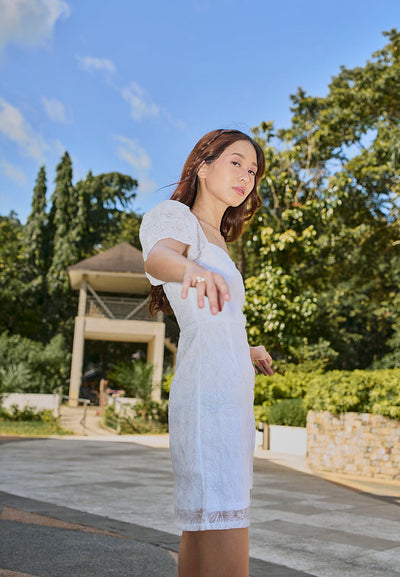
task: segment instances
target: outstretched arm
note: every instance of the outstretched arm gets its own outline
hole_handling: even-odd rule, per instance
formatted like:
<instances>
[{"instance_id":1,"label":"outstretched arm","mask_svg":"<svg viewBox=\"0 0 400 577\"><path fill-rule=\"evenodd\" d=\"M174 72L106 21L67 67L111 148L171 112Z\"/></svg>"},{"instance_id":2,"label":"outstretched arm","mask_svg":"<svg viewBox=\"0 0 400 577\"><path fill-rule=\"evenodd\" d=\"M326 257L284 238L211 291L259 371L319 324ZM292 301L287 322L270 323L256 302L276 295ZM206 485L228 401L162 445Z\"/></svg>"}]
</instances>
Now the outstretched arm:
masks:
<instances>
[{"instance_id":1,"label":"outstretched arm","mask_svg":"<svg viewBox=\"0 0 400 577\"><path fill-rule=\"evenodd\" d=\"M229 288L223 277L216 273L210 271L190 260L185 256L188 246L174 239L164 239L159 241L154 245L149 254L145 263L145 271L155 278L165 282L178 282L182 283L182 290L181 295L184 300L187 296L190 287L195 287L197 291L197 299L199 307L203 309L206 295L209 300L209 304L212 314L216 314L222 310L224 302L230 300Z\"/></svg>"}]
</instances>

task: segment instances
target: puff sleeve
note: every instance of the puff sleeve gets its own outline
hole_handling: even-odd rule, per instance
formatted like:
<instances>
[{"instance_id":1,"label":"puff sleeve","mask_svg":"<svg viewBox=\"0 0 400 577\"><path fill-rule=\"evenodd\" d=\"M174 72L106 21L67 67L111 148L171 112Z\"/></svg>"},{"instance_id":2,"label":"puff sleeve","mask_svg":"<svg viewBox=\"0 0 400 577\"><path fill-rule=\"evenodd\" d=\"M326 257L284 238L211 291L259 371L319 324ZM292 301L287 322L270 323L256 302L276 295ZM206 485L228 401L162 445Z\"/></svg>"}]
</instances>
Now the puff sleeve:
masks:
<instances>
[{"instance_id":1,"label":"puff sleeve","mask_svg":"<svg viewBox=\"0 0 400 577\"><path fill-rule=\"evenodd\" d=\"M154 245L160 240L170 238L181 242L189 246L187 257L191 260L195 260L199 255L204 247L205 241L201 233L199 224L196 218L191 212L188 206L178 201L172 200L167 200L162 202L150 210L144 215L139 232L140 241L142 246L144 262L146 261L149 254ZM157 279L146 273L151 283L156 286L165 282Z\"/></svg>"}]
</instances>

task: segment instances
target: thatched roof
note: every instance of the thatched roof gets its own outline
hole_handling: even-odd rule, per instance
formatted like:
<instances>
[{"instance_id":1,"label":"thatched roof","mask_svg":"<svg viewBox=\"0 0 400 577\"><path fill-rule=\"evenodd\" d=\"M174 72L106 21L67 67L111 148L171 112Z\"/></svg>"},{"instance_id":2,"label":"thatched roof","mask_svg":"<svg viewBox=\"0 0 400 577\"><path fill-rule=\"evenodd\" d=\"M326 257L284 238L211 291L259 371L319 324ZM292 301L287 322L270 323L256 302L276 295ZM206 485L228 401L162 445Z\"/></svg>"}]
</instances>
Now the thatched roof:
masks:
<instances>
[{"instance_id":1,"label":"thatched roof","mask_svg":"<svg viewBox=\"0 0 400 577\"><path fill-rule=\"evenodd\" d=\"M83 260L69 267L68 272L72 289L79 289L83 280L85 280L96 290L108 292L147 294L150 289L150 284L145 274L142 252L127 243L123 243L94 256Z\"/></svg>"},{"instance_id":2,"label":"thatched roof","mask_svg":"<svg viewBox=\"0 0 400 577\"><path fill-rule=\"evenodd\" d=\"M127 243L122 243L114 247L96 255L83 260L68 268L68 271L76 271L81 270L103 272L117 272L144 273L144 264L142 252L136 248Z\"/></svg>"}]
</instances>

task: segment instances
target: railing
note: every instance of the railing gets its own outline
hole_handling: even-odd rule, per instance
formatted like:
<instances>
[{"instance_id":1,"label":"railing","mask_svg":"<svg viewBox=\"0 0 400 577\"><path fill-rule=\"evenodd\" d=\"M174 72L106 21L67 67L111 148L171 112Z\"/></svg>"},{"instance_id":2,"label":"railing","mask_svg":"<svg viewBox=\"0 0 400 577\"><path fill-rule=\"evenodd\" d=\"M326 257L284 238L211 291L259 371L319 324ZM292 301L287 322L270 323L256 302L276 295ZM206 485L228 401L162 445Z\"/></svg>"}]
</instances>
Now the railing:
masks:
<instances>
[{"instance_id":1,"label":"railing","mask_svg":"<svg viewBox=\"0 0 400 577\"><path fill-rule=\"evenodd\" d=\"M89 296L88 294L86 305L86 316L92 317L128 320L138 320L150 322L156 321L165 323L166 328L166 332L165 336L170 339L173 343L177 344L179 336L179 328L175 320L165 315L161 315L157 314L156 317L151 317L148 308L149 297L144 299L127 297L117 297Z\"/></svg>"},{"instance_id":2,"label":"railing","mask_svg":"<svg viewBox=\"0 0 400 577\"><path fill-rule=\"evenodd\" d=\"M86 426L87 408L89 404L90 406L90 400L81 398L72 397L68 395L62 395L62 399L69 400L73 400L77 402L78 404L82 402L84 408L83 412L83 416L79 424L82 426L83 430L83 434L86 435Z\"/></svg>"},{"instance_id":3,"label":"railing","mask_svg":"<svg viewBox=\"0 0 400 577\"><path fill-rule=\"evenodd\" d=\"M148 303L148 299L113 297L101 297L88 296L86 306L86 316L130 320L144 320L149 321L153 320L149 313L147 305Z\"/></svg>"}]
</instances>

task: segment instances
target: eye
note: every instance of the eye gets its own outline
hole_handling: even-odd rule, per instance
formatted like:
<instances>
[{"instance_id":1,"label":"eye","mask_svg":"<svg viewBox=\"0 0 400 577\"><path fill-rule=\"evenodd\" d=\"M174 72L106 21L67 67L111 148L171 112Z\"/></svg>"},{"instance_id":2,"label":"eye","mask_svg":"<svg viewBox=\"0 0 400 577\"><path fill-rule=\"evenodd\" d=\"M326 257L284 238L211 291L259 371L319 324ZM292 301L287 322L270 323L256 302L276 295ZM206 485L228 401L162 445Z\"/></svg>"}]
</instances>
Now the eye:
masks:
<instances>
[{"instance_id":1,"label":"eye","mask_svg":"<svg viewBox=\"0 0 400 577\"><path fill-rule=\"evenodd\" d=\"M250 169L249 172L254 178L256 176L256 172Z\"/></svg>"},{"instance_id":2,"label":"eye","mask_svg":"<svg viewBox=\"0 0 400 577\"><path fill-rule=\"evenodd\" d=\"M235 166L240 166L240 163L237 161L232 161L232 164Z\"/></svg>"}]
</instances>

